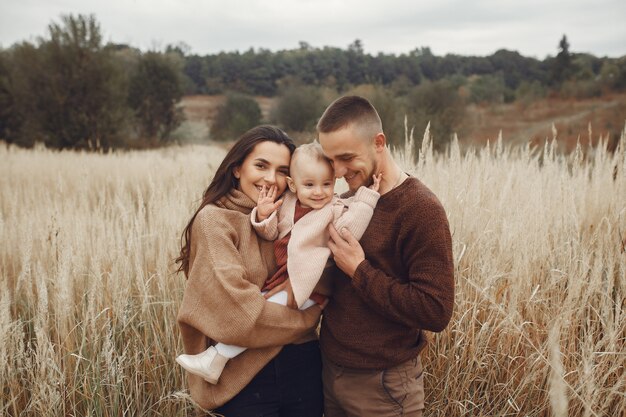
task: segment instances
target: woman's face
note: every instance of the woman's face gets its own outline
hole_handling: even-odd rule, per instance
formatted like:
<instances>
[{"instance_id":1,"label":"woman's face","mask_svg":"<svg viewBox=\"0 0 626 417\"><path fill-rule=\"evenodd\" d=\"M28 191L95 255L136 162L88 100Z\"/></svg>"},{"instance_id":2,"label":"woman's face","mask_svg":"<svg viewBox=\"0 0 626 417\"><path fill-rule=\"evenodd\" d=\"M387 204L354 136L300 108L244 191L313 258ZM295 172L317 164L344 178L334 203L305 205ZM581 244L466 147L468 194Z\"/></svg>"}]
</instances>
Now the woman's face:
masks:
<instances>
[{"instance_id":1,"label":"woman's face","mask_svg":"<svg viewBox=\"0 0 626 417\"><path fill-rule=\"evenodd\" d=\"M287 146L269 141L265 141L257 144L239 167L235 168L234 173L235 177L239 180L239 189L251 199L256 202L263 186L269 187L273 185L277 186L277 195L281 195L287 187L286 178L289 174L289 167L291 155Z\"/></svg>"}]
</instances>

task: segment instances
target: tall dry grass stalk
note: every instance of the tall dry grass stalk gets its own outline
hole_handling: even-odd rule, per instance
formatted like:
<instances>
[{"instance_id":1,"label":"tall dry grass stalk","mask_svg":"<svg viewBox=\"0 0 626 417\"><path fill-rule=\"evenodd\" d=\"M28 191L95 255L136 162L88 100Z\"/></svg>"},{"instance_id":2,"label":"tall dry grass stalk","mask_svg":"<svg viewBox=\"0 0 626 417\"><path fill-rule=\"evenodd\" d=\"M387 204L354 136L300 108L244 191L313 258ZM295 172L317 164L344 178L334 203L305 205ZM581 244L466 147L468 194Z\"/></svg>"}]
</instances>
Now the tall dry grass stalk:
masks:
<instances>
[{"instance_id":1,"label":"tall dry grass stalk","mask_svg":"<svg viewBox=\"0 0 626 417\"><path fill-rule=\"evenodd\" d=\"M432 188L447 210L453 235L457 289L455 313L449 328L435 337L425 356L428 416L542 416L557 415L616 416L626 410L626 319L624 309L626 294L626 153L624 136L616 153L609 153L602 142L593 152L558 155L554 143L542 149L506 148L500 139L496 145L462 153L456 139L446 154L434 154L426 133L419 158L415 159L409 146L395 153L404 168ZM181 347L175 320L185 281L173 273L172 260L178 252L180 233L224 154L220 149L202 146L104 154L20 149L4 146L0 148L0 331L0 415L15 416L72 415L83 416L156 415L181 416L193 413L181 369L172 360Z\"/></svg>"}]
</instances>

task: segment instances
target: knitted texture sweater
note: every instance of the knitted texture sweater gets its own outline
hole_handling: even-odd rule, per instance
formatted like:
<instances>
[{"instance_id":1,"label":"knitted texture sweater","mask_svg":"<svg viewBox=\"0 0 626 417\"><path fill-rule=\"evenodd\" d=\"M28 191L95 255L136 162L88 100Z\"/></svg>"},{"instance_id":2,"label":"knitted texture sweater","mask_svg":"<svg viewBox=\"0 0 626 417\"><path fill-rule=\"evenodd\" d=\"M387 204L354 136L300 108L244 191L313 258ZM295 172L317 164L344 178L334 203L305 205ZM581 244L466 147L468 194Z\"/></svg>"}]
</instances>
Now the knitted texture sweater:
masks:
<instances>
[{"instance_id":1,"label":"knitted texture sweater","mask_svg":"<svg viewBox=\"0 0 626 417\"><path fill-rule=\"evenodd\" d=\"M278 269L274 275L266 281L262 290L264 291L269 290L283 283L289 278L287 268L287 256L288 246L291 234L289 233L280 239L276 239L274 242L274 254ZM296 222L306 214L312 211L312 208L306 208L297 203L295 208L294 217L294 223Z\"/></svg>"},{"instance_id":2,"label":"knitted texture sweater","mask_svg":"<svg viewBox=\"0 0 626 417\"><path fill-rule=\"evenodd\" d=\"M264 238L269 240L280 239L291 233L287 251L287 269L296 302L299 308L307 300L320 280L331 252L328 246L329 236L328 227L331 223L339 230L345 227L352 233L357 240L361 238L369 223L379 198L381 194L366 187L360 187L354 196L344 199L335 197L323 207L309 212L296 222L294 221L297 198L295 194L291 192L286 193L283 204L280 209L262 222L257 222L256 207L251 214L251 221L256 231Z\"/></svg>"},{"instance_id":3,"label":"knitted texture sweater","mask_svg":"<svg viewBox=\"0 0 626 417\"><path fill-rule=\"evenodd\" d=\"M267 363L277 355L284 344L307 342L316 338L315 331L321 311L317 306L301 311L266 301L259 291L266 279L276 271L272 243L258 238L250 223L249 216L255 203L240 191L233 190L217 203L206 206L198 214L193 222L191 236L189 273L183 298L177 317L185 352L189 354L197 354L218 341L223 343L247 347L246 351L228 362L217 385L213 385L196 376L189 374L188 380L191 396L202 408L211 409L222 405L240 392Z\"/></svg>"},{"instance_id":4,"label":"knitted texture sweater","mask_svg":"<svg viewBox=\"0 0 626 417\"><path fill-rule=\"evenodd\" d=\"M452 315L454 300L454 271L451 238L448 221L442 205L433 193L417 179L410 177L380 198L368 227L360 241L366 259L360 263L352 279L338 269L334 269L334 293L324 311L320 336L320 343L324 358L342 366L361 369L387 369L418 355L427 343L422 330L440 332L446 327Z\"/></svg>"}]
</instances>

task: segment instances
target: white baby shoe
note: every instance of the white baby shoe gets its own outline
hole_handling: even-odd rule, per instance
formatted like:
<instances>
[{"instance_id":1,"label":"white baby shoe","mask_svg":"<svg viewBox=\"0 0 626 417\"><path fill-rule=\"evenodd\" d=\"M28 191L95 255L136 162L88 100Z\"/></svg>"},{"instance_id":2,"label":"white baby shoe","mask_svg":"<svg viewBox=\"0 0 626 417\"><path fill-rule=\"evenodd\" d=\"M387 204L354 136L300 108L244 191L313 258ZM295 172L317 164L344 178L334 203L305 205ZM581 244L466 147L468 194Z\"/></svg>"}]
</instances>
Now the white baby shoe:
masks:
<instances>
[{"instance_id":1,"label":"white baby shoe","mask_svg":"<svg viewBox=\"0 0 626 417\"><path fill-rule=\"evenodd\" d=\"M217 384L223 370L229 358L219 354L214 346L210 346L207 350L195 355L182 354L176 357L176 362L181 365L184 369L193 374L201 377L206 381L212 384Z\"/></svg>"}]
</instances>

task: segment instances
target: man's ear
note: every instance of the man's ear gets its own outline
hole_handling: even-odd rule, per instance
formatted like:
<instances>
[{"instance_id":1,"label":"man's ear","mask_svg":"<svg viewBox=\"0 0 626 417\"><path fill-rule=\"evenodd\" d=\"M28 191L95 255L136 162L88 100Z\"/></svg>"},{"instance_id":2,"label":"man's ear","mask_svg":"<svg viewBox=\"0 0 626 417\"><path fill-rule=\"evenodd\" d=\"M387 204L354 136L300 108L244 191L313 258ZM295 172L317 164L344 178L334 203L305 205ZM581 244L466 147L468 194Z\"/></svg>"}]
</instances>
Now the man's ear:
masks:
<instances>
[{"instance_id":1,"label":"man's ear","mask_svg":"<svg viewBox=\"0 0 626 417\"><path fill-rule=\"evenodd\" d=\"M374 145L376 152L382 152L384 149L386 145L386 137L384 133L380 132L375 136L374 141Z\"/></svg>"},{"instance_id":2,"label":"man's ear","mask_svg":"<svg viewBox=\"0 0 626 417\"><path fill-rule=\"evenodd\" d=\"M296 193L296 189L294 180L289 176L287 176L286 179L288 187L291 192Z\"/></svg>"}]
</instances>

